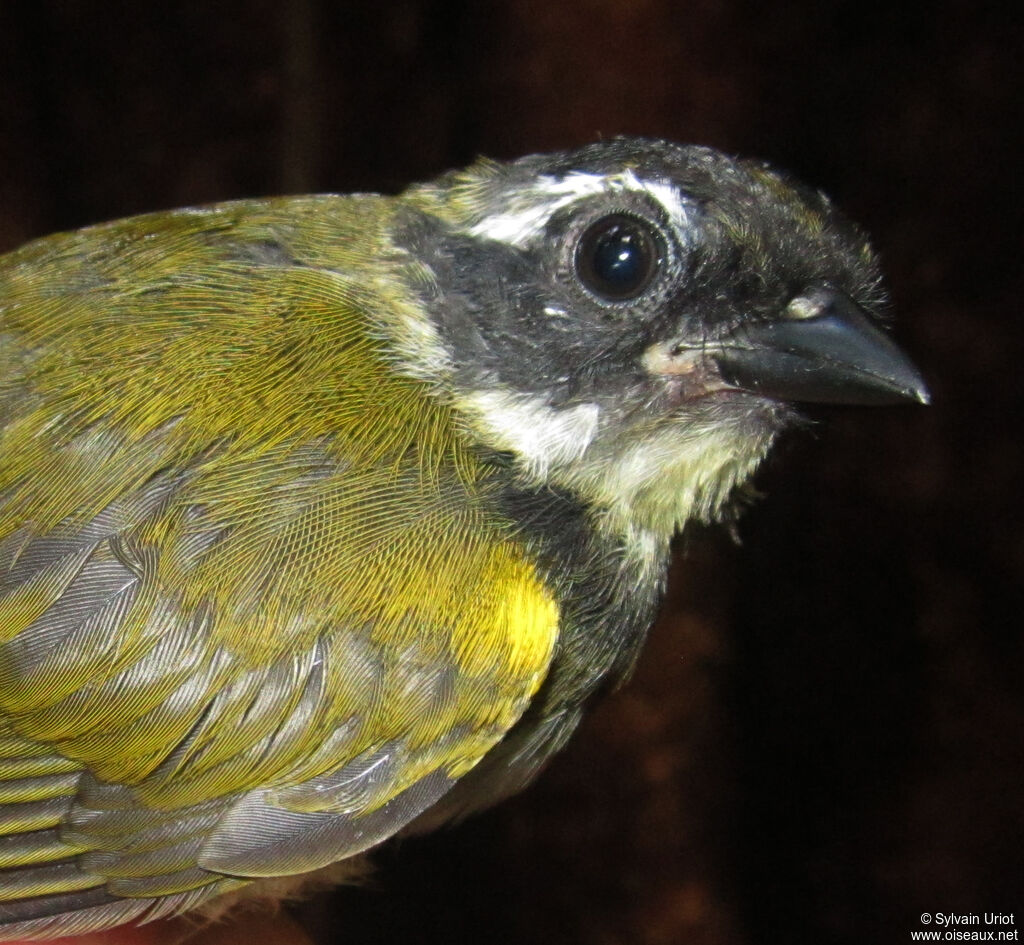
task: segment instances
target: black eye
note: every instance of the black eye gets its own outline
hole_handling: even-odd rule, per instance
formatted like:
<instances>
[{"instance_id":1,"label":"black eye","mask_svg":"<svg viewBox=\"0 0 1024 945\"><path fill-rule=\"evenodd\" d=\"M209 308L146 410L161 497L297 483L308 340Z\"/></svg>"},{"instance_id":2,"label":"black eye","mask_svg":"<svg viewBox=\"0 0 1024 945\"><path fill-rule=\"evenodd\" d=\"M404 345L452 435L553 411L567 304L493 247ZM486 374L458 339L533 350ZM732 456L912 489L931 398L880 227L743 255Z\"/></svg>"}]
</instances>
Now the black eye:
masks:
<instances>
[{"instance_id":1,"label":"black eye","mask_svg":"<svg viewBox=\"0 0 1024 945\"><path fill-rule=\"evenodd\" d=\"M624 214L612 214L596 221L585 230L577 245L575 263L578 275L585 288L598 297L608 301L620 301L636 298L648 287L656 273L660 262L660 239L651 226L640 220Z\"/></svg>"}]
</instances>

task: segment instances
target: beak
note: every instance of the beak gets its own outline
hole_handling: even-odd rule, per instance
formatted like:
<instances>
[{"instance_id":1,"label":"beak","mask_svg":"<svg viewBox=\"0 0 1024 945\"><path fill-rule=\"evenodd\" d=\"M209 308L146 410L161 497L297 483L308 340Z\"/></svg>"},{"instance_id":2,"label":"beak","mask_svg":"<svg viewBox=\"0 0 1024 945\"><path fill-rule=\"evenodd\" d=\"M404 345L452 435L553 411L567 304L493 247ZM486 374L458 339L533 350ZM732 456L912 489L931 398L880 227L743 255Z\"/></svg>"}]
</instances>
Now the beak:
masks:
<instances>
[{"instance_id":1,"label":"beak","mask_svg":"<svg viewBox=\"0 0 1024 945\"><path fill-rule=\"evenodd\" d=\"M838 404L879 405L913 401L928 405L931 397L917 369L883 330L878 327L845 295L820 286L791 301L784 318L774 322L745 325L720 342L721 347L707 352L716 363L723 379L729 384L773 399Z\"/></svg>"}]
</instances>

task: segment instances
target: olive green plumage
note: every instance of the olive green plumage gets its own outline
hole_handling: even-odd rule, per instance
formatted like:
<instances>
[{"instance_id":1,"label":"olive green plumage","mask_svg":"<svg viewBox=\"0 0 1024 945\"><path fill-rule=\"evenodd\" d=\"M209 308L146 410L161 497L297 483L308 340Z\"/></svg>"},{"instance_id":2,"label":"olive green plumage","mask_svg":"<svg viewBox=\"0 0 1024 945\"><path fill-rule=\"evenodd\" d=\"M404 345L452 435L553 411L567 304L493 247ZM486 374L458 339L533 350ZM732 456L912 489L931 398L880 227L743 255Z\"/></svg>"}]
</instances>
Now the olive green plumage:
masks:
<instances>
[{"instance_id":1,"label":"olive green plumage","mask_svg":"<svg viewBox=\"0 0 1024 945\"><path fill-rule=\"evenodd\" d=\"M705 150L623 139L570 154L478 165L392 199L373 195L279 198L149 215L39 240L0 259L0 937L47 937L176 912L261 877L305 873L370 847L414 821L423 827L482 806L524 785L573 730L586 699L627 672L653 615L672 532L692 517L715 518L792 414L778 397L853 401L924 394L918 378L868 320L845 310L878 303L877 274L863 239L824 202L759 165L742 165ZM736 339L778 325L829 325L836 315L859 353ZM811 362L812 384L779 360L779 353Z\"/></svg>"}]
</instances>

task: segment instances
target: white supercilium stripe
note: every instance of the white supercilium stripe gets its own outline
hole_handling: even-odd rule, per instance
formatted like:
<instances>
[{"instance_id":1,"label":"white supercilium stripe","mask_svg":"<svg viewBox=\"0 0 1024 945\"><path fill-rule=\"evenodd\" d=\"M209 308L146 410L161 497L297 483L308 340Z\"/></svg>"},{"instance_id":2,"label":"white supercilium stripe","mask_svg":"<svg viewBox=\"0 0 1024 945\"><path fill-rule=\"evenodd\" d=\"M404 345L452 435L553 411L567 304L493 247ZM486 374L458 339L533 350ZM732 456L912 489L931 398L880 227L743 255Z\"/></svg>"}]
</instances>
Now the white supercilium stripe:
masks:
<instances>
[{"instance_id":1,"label":"white supercilium stripe","mask_svg":"<svg viewBox=\"0 0 1024 945\"><path fill-rule=\"evenodd\" d=\"M470 229L471 234L521 247L526 245L541 232L552 216L564 207L582 198L603 193L628 192L646 193L662 206L676 229L684 233L689 221L689 213L677 188L667 182L640 180L631 170L612 175L603 175L574 172L561 178L543 177L538 184L521 195L511 199L510 206L498 213L485 217Z\"/></svg>"}]
</instances>

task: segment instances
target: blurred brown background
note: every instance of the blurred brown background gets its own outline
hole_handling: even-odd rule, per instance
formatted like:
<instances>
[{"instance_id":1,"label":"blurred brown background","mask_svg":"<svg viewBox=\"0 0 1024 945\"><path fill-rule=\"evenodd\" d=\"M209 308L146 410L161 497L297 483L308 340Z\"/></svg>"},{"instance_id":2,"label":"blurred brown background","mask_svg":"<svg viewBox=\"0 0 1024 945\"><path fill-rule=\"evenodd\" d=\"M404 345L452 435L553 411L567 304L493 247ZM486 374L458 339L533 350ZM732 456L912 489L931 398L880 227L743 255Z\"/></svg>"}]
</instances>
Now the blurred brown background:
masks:
<instances>
[{"instance_id":1,"label":"blurred brown background","mask_svg":"<svg viewBox=\"0 0 1024 945\"><path fill-rule=\"evenodd\" d=\"M157 208L287 191L399 188L482 154L505 158L626 132L662 136L767 158L826 190L873 234L891 279L900 338L931 381L933 408L819 412L813 432L791 437L759 477L767 498L740 523L741 548L714 530L681 545L668 605L632 684L595 711L572 745L531 792L457 829L385 850L371 889L347 890L304 908L304 918L325 942L419 945L460 942L614 945L905 942L924 912L1015 912L1024 924L1024 778L1021 613L1024 562L1022 402L1022 214L1020 159L1006 138L1020 122L1021 21L965 0L874 5L829 0L772 5L752 0L551 0L362 2L235 0L149 4L121 0L1 0L0 5L0 250L50 231Z\"/></svg>"}]
</instances>

